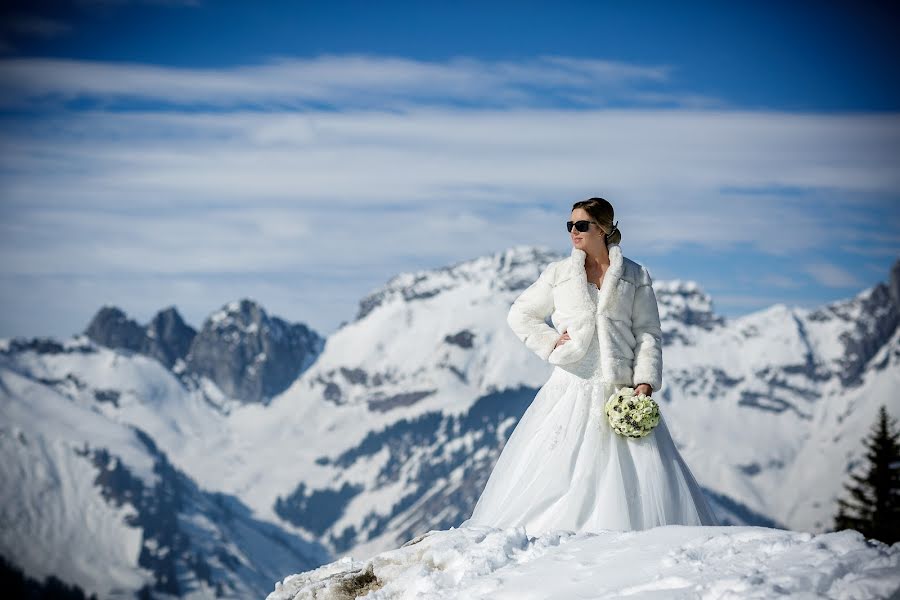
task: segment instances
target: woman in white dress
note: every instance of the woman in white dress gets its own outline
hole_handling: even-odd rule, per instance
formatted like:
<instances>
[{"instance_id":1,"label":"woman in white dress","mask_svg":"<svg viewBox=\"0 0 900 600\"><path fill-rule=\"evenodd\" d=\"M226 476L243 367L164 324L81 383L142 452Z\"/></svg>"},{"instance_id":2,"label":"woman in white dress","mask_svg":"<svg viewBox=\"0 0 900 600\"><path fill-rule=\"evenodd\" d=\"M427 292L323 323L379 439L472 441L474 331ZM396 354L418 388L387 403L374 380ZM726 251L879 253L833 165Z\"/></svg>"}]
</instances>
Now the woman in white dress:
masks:
<instances>
[{"instance_id":1,"label":"woman in white dress","mask_svg":"<svg viewBox=\"0 0 900 600\"><path fill-rule=\"evenodd\" d=\"M496 527L524 526L528 534L537 535L550 530L590 531L609 530L639 530L667 524L719 525L693 475L676 448L662 413L659 423L645 438L630 438L614 433L604 413L605 402L616 389L624 385L651 396L662 387L662 347L658 307L647 268L623 256L612 205L600 197L574 203L568 227L573 247L571 257L549 264L538 279L515 300L509 311L508 324L524 344L555 367L507 441L471 516L459 526L486 525ZM545 322L549 315L555 329Z\"/></svg>"}]
</instances>

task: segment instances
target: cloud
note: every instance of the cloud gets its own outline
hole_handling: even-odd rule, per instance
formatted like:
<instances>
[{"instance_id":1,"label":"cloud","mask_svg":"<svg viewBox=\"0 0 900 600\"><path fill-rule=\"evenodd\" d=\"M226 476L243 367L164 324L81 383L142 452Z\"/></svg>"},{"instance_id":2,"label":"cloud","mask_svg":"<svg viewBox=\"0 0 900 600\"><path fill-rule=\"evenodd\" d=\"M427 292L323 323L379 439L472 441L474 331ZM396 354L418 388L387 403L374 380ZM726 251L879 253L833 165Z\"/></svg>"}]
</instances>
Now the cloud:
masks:
<instances>
[{"instance_id":1,"label":"cloud","mask_svg":"<svg viewBox=\"0 0 900 600\"><path fill-rule=\"evenodd\" d=\"M262 64L213 69L167 67L145 64L104 62L68 59L22 58L0 60L0 108L33 108L36 102L46 107L77 100L91 100L106 106L126 106L137 101L162 103L171 106L246 108L273 110L321 107L402 109L425 104L444 106L545 106L563 103L578 107L598 107L626 102L649 106L670 105L723 105L716 99L695 94L683 95L664 91L671 74L668 66L643 66L613 61L546 56L520 62L479 60L465 57L439 62L361 55L324 55L313 58L276 57Z\"/></svg>"},{"instance_id":2,"label":"cloud","mask_svg":"<svg viewBox=\"0 0 900 600\"><path fill-rule=\"evenodd\" d=\"M837 288L861 288L863 284L857 276L835 265L828 263L813 263L805 266L806 272L810 274L815 280L824 285Z\"/></svg>"},{"instance_id":3,"label":"cloud","mask_svg":"<svg viewBox=\"0 0 900 600\"><path fill-rule=\"evenodd\" d=\"M456 211L517 224L506 232L520 242L531 240L544 225L538 212L527 222L508 216L540 203L564 212L572 200L600 194L615 202L626 239L649 236L657 253L667 253L686 243L721 249L747 244L761 252L780 254L816 247L829 238L856 245L871 238L871 227L850 221L859 203L878 196L886 206L900 184L896 158L900 153L900 130L896 116L806 117L778 113L658 110L460 110L429 107L400 114L382 111L176 112L82 112L7 125L0 136L4 220L12 223L71 224L73 234L111 211L153 222L170 217L203 220L202 232L220 222L227 232L234 217L223 209L282 222L288 213L300 221L330 209L336 214L380 206L428 214ZM735 192L737 186L795 186L808 191L802 196ZM379 225L398 241L412 236L392 221ZM496 224L470 233L495 243ZM330 239L313 226L311 242ZM57 221L34 221L57 211ZM437 227L432 242L444 237Z\"/></svg>"},{"instance_id":4,"label":"cloud","mask_svg":"<svg viewBox=\"0 0 900 600\"><path fill-rule=\"evenodd\" d=\"M896 249L900 239L883 225L896 220L900 170L900 116L893 114L829 114L729 109L667 92L674 76L670 68L552 57L517 62L458 59L440 63L364 56L328 56L315 59L281 59L262 65L216 69L179 69L146 65L30 59L0 61L0 79L8 104L23 112L0 121L0 282L30 302L6 300L23 309L34 299L78 284L82 313L109 297L148 314L152 306L190 305L193 317L257 288L259 300L296 309L283 315L326 330L355 313L356 300L399 271L439 266L521 244L539 244L564 250L569 242L562 224L573 201L600 194L613 202L630 256L642 255L676 273L683 250L700 250L699 256L733 251L782 259L831 251L835 239L849 249ZM756 309L791 286L783 273L773 273L757 296L715 295L715 304ZM825 285L843 288L860 283L826 261L812 261L810 274ZM607 103L655 93L677 107L608 108ZM86 99L87 110L64 101Z\"/></svg>"}]
</instances>

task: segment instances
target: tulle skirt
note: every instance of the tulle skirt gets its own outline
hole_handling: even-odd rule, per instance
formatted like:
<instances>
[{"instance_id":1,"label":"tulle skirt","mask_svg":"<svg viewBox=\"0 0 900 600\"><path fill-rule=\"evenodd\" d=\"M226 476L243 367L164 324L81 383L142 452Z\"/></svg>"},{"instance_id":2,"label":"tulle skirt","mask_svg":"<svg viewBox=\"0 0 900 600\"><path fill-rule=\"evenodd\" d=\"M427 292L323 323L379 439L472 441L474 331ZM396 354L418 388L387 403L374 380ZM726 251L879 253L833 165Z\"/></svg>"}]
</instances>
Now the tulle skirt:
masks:
<instances>
[{"instance_id":1,"label":"tulle skirt","mask_svg":"<svg viewBox=\"0 0 900 600\"><path fill-rule=\"evenodd\" d=\"M603 410L606 399L623 384L579 378L557 367L520 420L503 449L470 518L459 526L484 525L499 527L524 526L529 536L559 529L577 532L607 530L640 530L662 525L719 525L698 484L676 447L662 415L659 424L644 438L629 438L617 434L611 429Z\"/></svg>"}]
</instances>

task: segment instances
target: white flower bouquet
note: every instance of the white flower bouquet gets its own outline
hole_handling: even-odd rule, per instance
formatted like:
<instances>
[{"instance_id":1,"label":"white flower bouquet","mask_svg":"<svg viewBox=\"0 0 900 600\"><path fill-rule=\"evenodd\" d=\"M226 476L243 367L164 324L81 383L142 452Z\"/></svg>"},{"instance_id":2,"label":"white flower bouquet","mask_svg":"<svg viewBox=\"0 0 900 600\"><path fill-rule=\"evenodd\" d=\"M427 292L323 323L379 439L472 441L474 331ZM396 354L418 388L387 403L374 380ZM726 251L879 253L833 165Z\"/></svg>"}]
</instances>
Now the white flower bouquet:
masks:
<instances>
[{"instance_id":1,"label":"white flower bouquet","mask_svg":"<svg viewBox=\"0 0 900 600\"><path fill-rule=\"evenodd\" d=\"M618 389L610 396L605 405L605 413L613 430L618 434L629 437L640 438L648 435L659 422L660 416L658 404L651 397L644 394L635 395L635 389L627 386Z\"/></svg>"}]
</instances>

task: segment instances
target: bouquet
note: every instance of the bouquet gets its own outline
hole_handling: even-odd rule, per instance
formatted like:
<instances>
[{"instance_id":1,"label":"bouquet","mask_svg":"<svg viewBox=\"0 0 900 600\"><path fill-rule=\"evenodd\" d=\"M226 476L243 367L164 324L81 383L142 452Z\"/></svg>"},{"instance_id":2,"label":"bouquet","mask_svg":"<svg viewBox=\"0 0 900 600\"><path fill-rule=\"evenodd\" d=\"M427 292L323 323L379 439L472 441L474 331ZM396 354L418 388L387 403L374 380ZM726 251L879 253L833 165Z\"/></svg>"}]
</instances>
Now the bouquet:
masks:
<instances>
[{"instance_id":1,"label":"bouquet","mask_svg":"<svg viewBox=\"0 0 900 600\"><path fill-rule=\"evenodd\" d=\"M635 389L626 386L618 389L610 396L605 405L605 413L613 430L620 435L636 438L647 436L659 422L660 416L658 404L651 397L644 394L634 395Z\"/></svg>"}]
</instances>

